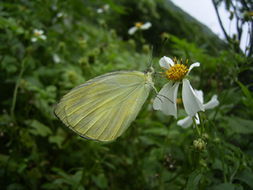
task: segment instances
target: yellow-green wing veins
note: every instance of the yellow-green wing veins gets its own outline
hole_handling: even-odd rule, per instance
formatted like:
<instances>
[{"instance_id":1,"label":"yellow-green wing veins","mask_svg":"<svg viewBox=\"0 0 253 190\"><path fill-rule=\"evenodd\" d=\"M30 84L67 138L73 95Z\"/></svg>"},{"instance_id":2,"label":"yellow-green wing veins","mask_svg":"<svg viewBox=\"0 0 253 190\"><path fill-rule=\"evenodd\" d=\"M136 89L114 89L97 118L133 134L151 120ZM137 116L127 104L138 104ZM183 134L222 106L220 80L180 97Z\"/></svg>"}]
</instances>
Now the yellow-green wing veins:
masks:
<instances>
[{"instance_id":1,"label":"yellow-green wing veins","mask_svg":"<svg viewBox=\"0 0 253 190\"><path fill-rule=\"evenodd\" d=\"M115 72L106 74L95 78L75 88L65 95L56 107L55 113L63 122L67 126L80 135L87 138L95 139L101 141L110 141L115 139L125 131L136 117L148 96L151 87L148 83L146 74L136 71L126 72Z\"/></svg>"}]
</instances>

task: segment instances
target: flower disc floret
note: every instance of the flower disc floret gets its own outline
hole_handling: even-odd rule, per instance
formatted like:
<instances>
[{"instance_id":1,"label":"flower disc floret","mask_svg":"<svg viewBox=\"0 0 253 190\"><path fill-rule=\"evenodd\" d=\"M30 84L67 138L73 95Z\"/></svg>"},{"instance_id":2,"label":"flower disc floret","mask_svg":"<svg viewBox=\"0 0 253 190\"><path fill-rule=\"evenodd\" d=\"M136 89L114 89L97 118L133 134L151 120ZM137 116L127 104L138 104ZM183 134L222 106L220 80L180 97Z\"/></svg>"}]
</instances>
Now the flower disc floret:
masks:
<instances>
[{"instance_id":1,"label":"flower disc floret","mask_svg":"<svg viewBox=\"0 0 253 190\"><path fill-rule=\"evenodd\" d=\"M141 22L136 22L135 25L135 27L140 28L142 27L143 23Z\"/></svg>"},{"instance_id":2,"label":"flower disc floret","mask_svg":"<svg viewBox=\"0 0 253 190\"><path fill-rule=\"evenodd\" d=\"M188 68L185 65L181 64L175 64L175 65L171 67L167 70L165 72L166 77L170 80L177 81L179 81L183 79L188 72Z\"/></svg>"}]
</instances>

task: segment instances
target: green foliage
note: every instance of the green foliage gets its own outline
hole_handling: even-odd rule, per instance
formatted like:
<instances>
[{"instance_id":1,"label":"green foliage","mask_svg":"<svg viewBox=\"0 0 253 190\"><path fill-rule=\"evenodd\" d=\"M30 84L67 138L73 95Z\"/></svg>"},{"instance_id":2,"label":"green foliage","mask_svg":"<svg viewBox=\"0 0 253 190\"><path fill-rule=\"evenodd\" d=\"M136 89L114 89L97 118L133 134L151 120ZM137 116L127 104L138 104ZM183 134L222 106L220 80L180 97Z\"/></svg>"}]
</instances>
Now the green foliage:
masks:
<instances>
[{"instance_id":1,"label":"green foliage","mask_svg":"<svg viewBox=\"0 0 253 190\"><path fill-rule=\"evenodd\" d=\"M161 10L163 1L110 1L84 1L78 0L56 1L29 0L13 1L0 2L0 144L0 187L7 190L22 189L72 189L76 190L93 189L206 189L214 190L225 189L246 190L253 188L252 104L252 81L248 80L249 74L244 74L246 70L252 70L252 60L243 55L223 48L223 42L210 40L210 35L215 39L217 37L199 31L201 38L190 41L188 21L169 20L166 9ZM84 139L73 133L54 116L53 109L58 100L72 88L94 77L107 72L119 70L137 70L144 71L150 62L151 48L161 42L166 38L166 42L155 50L159 54L187 59L191 63L197 61L201 62L201 67L193 71L195 75L191 79L194 88L203 89L208 100L213 94L218 94L220 105L216 108L200 114L204 122L204 127L183 129L177 125L175 119L152 110L152 101L156 93L152 93L138 117L122 137L111 143L101 143ZM151 30L143 31L142 40L137 37L126 37L128 28L139 19L153 22ZM34 29L44 30L45 39L38 38L34 43L31 38L36 37ZM96 10L106 3L110 5L110 9L100 15ZM199 139L204 143L203 149L197 149L192 142ZM167 80L156 77L155 80L158 90ZM157 72L161 71L158 65L159 57L153 57L153 64ZM177 34L169 29L176 24L180 25ZM179 105L179 118L186 116L181 105ZM184 15L179 9L174 9L180 16ZM162 36L155 31L163 32Z\"/></svg>"}]
</instances>

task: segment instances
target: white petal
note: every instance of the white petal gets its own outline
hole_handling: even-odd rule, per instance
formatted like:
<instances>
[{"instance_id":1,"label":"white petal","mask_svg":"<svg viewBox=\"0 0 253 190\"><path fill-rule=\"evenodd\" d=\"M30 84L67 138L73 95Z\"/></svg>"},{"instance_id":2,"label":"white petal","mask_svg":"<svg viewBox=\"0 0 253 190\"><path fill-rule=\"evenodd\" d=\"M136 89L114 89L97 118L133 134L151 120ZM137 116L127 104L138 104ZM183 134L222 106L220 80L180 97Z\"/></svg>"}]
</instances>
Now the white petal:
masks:
<instances>
[{"instance_id":1,"label":"white petal","mask_svg":"<svg viewBox=\"0 0 253 190\"><path fill-rule=\"evenodd\" d=\"M217 95L214 95L211 99L210 101L205 104L204 105L204 109L211 109L219 105L219 102L217 98Z\"/></svg>"},{"instance_id":2,"label":"white petal","mask_svg":"<svg viewBox=\"0 0 253 190\"><path fill-rule=\"evenodd\" d=\"M60 18L64 15L62 14L64 13L61 12L57 13L56 17L57 16L59 18ZM97 9L97 11L98 11L98 10Z\"/></svg>"},{"instance_id":3,"label":"white petal","mask_svg":"<svg viewBox=\"0 0 253 190\"><path fill-rule=\"evenodd\" d=\"M187 76L189 74L191 70L195 67L199 67L200 65L200 63L198 62L191 64L188 71Z\"/></svg>"},{"instance_id":4,"label":"white petal","mask_svg":"<svg viewBox=\"0 0 253 190\"><path fill-rule=\"evenodd\" d=\"M39 37L43 40L46 40L48 38L44 35L42 35Z\"/></svg>"},{"instance_id":5,"label":"white petal","mask_svg":"<svg viewBox=\"0 0 253 190\"><path fill-rule=\"evenodd\" d=\"M168 57L164 56L159 60L159 64L162 68L169 69L172 65L173 67L174 63L173 60Z\"/></svg>"},{"instance_id":6,"label":"white petal","mask_svg":"<svg viewBox=\"0 0 253 190\"><path fill-rule=\"evenodd\" d=\"M174 86L172 82L168 82L170 83L165 84L158 94L154 101L153 106L154 109L157 110L161 110L164 114L169 115L173 115L176 119L177 117L177 107L176 102L178 89L179 83L175 83Z\"/></svg>"},{"instance_id":7,"label":"white petal","mask_svg":"<svg viewBox=\"0 0 253 190\"><path fill-rule=\"evenodd\" d=\"M36 33L40 33L40 30L36 29L34 29L33 32Z\"/></svg>"},{"instance_id":8,"label":"white petal","mask_svg":"<svg viewBox=\"0 0 253 190\"><path fill-rule=\"evenodd\" d=\"M56 54L54 54L53 57L54 62L56 63L60 63L61 61L60 57Z\"/></svg>"},{"instance_id":9,"label":"white petal","mask_svg":"<svg viewBox=\"0 0 253 190\"><path fill-rule=\"evenodd\" d=\"M203 105L197 97L193 89L190 84L189 80L187 79L183 79L183 83L182 94L183 104L186 112L189 116L193 117L196 113L200 111L204 111L204 109Z\"/></svg>"},{"instance_id":10,"label":"white petal","mask_svg":"<svg viewBox=\"0 0 253 190\"><path fill-rule=\"evenodd\" d=\"M97 13L100 13L98 14L103 13L103 9L102 8L98 8L97 11Z\"/></svg>"},{"instance_id":11,"label":"white petal","mask_svg":"<svg viewBox=\"0 0 253 190\"><path fill-rule=\"evenodd\" d=\"M200 123L199 115L197 114L196 113L194 119L197 125L201 124Z\"/></svg>"},{"instance_id":12,"label":"white petal","mask_svg":"<svg viewBox=\"0 0 253 190\"><path fill-rule=\"evenodd\" d=\"M202 90L198 90L194 89L195 92L197 97L203 105L204 102L203 91Z\"/></svg>"},{"instance_id":13,"label":"white petal","mask_svg":"<svg viewBox=\"0 0 253 190\"><path fill-rule=\"evenodd\" d=\"M131 27L128 31L129 36L130 35L132 35L137 31L137 27Z\"/></svg>"},{"instance_id":14,"label":"white petal","mask_svg":"<svg viewBox=\"0 0 253 190\"><path fill-rule=\"evenodd\" d=\"M103 7L105 11L109 10L110 6L109 4L105 4Z\"/></svg>"},{"instance_id":15,"label":"white petal","mask_svg":"<svg viewBox=\"0 0 253 190\"><path fill-rule=\"evenodd\" d=\"M36 42L37 40L37 38L33 37L31 39L32 42Z\"/></svg>"},{"instance_id":16,"label":"white petal","mask_svg":"<svg viewBox=\"0 0 253 190\"><path fill-rule=\"evenodd\" d=\"M187 128L191 126L193 122L192 117L189 116L185 117L185 118L178 121L177 124L178 125L184 128Z\"/></svg>"},{"instance_id":17,"label":"white petal","mask_svg":"<svg viewBox=\"0 0 253 190\"><path fill-rule=\"evenodd\" d=\"M142 30L146 30L150 28L152 25L150 22L147 22L140 27Z\"/></svg>"}]
</instances>

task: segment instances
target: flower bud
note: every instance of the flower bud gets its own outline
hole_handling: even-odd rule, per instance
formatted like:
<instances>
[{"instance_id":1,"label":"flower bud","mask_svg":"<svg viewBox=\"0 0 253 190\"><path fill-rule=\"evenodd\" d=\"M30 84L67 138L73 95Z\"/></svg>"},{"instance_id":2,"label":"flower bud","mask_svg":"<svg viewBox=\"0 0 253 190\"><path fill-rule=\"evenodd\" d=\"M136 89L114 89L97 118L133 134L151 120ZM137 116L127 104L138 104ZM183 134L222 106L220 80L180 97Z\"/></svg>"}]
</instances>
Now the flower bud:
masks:
<instances>
[{"instance_id":1,"label":"flower bud","mask_svg":"<svg viewBox=\"0 0 253 190\"><path fill-rule=\"evenodd\" d=\"M193 145L195 149L196 147L196 149L201 151L205 149L206 147L206 143L203 139L199 138L199 139L193 141Z\"/></svg>"}]
</instances>

